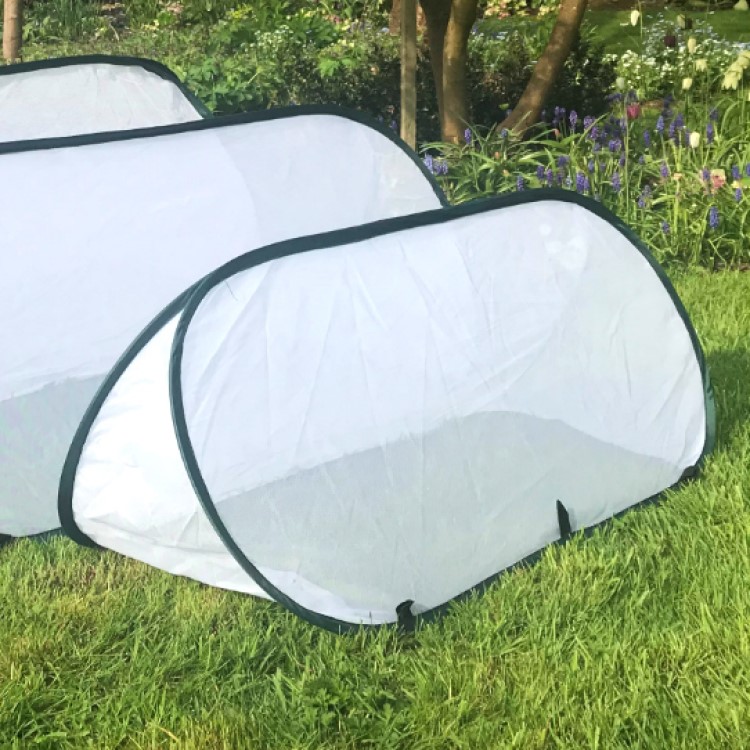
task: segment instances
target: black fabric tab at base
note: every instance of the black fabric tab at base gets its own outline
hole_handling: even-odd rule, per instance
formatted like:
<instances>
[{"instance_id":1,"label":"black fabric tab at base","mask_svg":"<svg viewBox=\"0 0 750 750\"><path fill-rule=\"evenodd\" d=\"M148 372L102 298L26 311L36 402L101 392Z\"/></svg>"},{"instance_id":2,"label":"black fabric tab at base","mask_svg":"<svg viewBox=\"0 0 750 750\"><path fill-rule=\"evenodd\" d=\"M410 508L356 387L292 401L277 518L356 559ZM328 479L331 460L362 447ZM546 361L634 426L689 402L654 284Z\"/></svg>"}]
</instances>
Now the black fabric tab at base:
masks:
<instances>
[{"instance_id":1,"label":"black fabric tab at base","mask_svg":"<svg viewBox=\"0 0 750 750\"><path fill-rule=\"evenodd\" d=\"M564 505L557 499L556 504L558 521L561 539L568 539L571 535L571 527L569 515Z\"/></svg>"},{"instance_id":2,"label":"black fabric tab at base","mask_svg":"<svg viewBox=\"0 0 750 750\"><path fill-rule=\"evenodd\" d=\"M411 612L411 607L415 602L412 600L407 600L396 606L396 612L398 620L398 628L407 633L413 633L416 627L416 616Z\"/></svg>"}]
</instances>

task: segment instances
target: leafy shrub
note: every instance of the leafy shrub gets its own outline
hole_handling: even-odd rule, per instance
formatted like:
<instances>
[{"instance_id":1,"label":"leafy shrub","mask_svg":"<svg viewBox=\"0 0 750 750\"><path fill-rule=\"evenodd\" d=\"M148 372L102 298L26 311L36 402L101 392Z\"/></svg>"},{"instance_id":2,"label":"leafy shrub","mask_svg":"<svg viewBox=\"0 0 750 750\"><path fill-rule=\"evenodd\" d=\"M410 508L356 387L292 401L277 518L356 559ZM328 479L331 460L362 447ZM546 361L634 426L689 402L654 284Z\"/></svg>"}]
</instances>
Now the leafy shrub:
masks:
<instances>
[{"instance_id":1,"label":"leafy shrub","mask_svg":"<svg viewBox=\"0 0 750 750\"><path fill-rule=\"evenodd\" d=\"M200 50L200 58L181 65L190 83L207 103L223 113L256 107L294 103L330 103L360 109L385 120L398 120L400 96L399 38L388 35L384 15L359 22L336 23L312 11L297 11L272 31L258 31L251 20L256 8L233 10L214 26ZM472 122L488 128L503 118L506 110L523 93L535 58L546 42L545 30L535 22L535 37L519 32L489 36L477 32L470 38L468 79L472 102ZM603 61L599 50L586 30L575 46L553 94L552 102L599 113L607 106L601 92L610 90L614 81L614 66ZM418 90L418 135L422 140L439 138L435 90L427 47L423 43L418 52L417 76Z\"/></svg>"},{"instance_id":2,"label":"leafy shrub","mask_svg":"<svg viewBox=\"0 0 750 750\"><path fill-rule=\"evenodd\" d=\"M109 28L106 20L100 17L98 4L93 0L35 0L31 3L24 3L24 14L23 37L24 42L53 41L74 41L106 32Z\"/></svg>"}]
</instances>

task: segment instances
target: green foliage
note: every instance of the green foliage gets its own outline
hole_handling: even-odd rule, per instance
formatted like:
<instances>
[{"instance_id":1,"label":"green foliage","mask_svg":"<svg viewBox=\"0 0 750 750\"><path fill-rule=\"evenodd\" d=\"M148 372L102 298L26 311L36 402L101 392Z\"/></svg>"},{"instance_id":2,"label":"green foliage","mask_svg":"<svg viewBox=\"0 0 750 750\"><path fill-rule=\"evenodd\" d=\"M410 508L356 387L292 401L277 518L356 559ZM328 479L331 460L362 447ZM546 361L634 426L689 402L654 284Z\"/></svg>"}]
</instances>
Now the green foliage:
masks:
<instances>
[{"instance_id":1,"label":"green foliage","mask_svg":"<svg viewBox=\"0 0 750 750\"><path fill-rule=\"evenodd\" d=\"M24 7L23 43L42 41L74 41L93 36L100 36L109 32L109 23L99 15L99 6L96 0L36 0Z\"/></svg>"},{"instance_id":2,"label":"green foliage","mask_svg":"<svg viewBox=\"0 0 750 750\"><path fill-rule=\"evenodd\" d=\"M310 11L299 11L288 17L273 30L259 31L254 25L255 6L230 12L212 28L195 59L180 61L180 66L196 93L219 112L232 112L253 107L297 103L332 103L360 109L389 121L397 119L400 99L399 40L386 32L384 18L339 24ZM519 31L493 36L473 34L469 45L469 86L472 93L473 122L488 127L504 117L505 110L523 93L534 59L546 42L545 32L535 23L536 36L526 36ZM552 94L554 102L599 113L607 106L601 92L611 89L615 72L591 40L588 30L583 31ZM439 135L435 90L427 47L423 44L418 52L418 134L421 139L436 139Z\"/></svg>"},{"instance_id":3,"label":"green foliage","mask_svg":"<svg viewBox=\"0 0 750 750\"><path fill-rule=\"evenodd\" d=\"M188 23L213 23L224 16L238 5L238 0L181 0L182 11L181 15L183 20ZM282 9L287 4L282 0L259 0L258 5L258 12L263 17L270 16L277 8Z\"/></svg>"},{"instance_id":4,"label":"green foliage","mask_svg":"<svg viewBox=\"0 0 750 750\"><path fill-rule=\"evenodd\" d=\"M80 548L64 538L41 544L26 539L0 551L0 744L9 750L80 750L84 748L179 748L187 750L293 749L304 750L439 750L601 748L608 750L746 747L750 731L750 502L750 347L750 274L689 272L673 278L704 344L717 398L719 443L702 476L656 505L629 513L586 540L575 536L566 546L548 549L538 564L502 577L482 596L454 606L444 620L419 630L410 642L389 631L340 637L309 626L278 605L172 576L116 554Z\"/></svg>"},{"instance_id":5,"label":"green foliage","mask_svg":"<svg viewBox=\"0 0 750 750\"><path fill-rule=\"evenodd\" d=\"M503 133L473 134L471 143L458 146L432 143L431 148L448 161L448 175L440 178L453 202L531 187L559 186L594 196L636 229L664 264L702 265L712 269L750 262L750 249L742 239L750 232L750 146L746 126L750 112L750 103L736 96L727 96L711 111L687 99L679 112L675 104L667 104L662 112L645 112L636 102L621 98L610 115L597 120L575 116L575 127L571 127L570 112L556 112L553 127L539 130L531 140L520 142Z\"/></svg>"},{"instance_id":6,"label":"green foliage","mask_svg":"<svg viewBox=\"0 0 750 750\"><path fill-rule=\"evenodd\" d=\"M512 16L527 15L535 15L542 16L556 12L560 4L560 0L486 0L480 3L480 12L485 19L496 19L501 20Z\"/></svg>"}]
</instances>

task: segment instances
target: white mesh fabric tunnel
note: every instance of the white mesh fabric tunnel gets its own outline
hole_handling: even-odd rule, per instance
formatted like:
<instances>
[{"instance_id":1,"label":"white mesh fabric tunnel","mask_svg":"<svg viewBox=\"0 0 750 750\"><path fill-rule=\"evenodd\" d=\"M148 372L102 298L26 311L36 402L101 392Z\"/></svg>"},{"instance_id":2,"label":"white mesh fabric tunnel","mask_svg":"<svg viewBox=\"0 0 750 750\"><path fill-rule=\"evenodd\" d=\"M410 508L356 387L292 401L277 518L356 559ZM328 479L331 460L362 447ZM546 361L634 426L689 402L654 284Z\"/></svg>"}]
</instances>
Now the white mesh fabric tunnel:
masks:
<instances>
[{"instance_id":1,"label":"white mesh fabric tunnel","mask_svg":"<svg viewBox=\"0 0 750 750\"><path fill-rule=\"evenodd\" d=\"M315 624L336 630L395 622L404 614L440 613L448 603L572 531L590 528L694 475L714 439L714 408L708 373L697 337L671 284L640 241L601 205L567 191L535 190L271 245L227 263L177 300L152 322L111 372L75 437L60 486L60 515L66 532L82 544L97 544L210 584L269 596ZM238 564L232 569L221 548Z\"/></svg>"},{"instance_id":2,"label":"white mesh fabric tunnel","mask_svg":"<svg viewBox=\"0 0 750 750\"><path fill-rule=\"evenodd\" d=\"M210 112L181 82L174 73L160 63L138 58L97 55L91 55L30 62L0 67L0 143L70 136L99 132L126 130L193 121L210 116Z\"/></svg>"},{"instance_id":3,"label":"white mesh fabric tunnel","mask_svg":"<svg viewBox=\"0 0 750 750\"><path fill-rule=\"evenodd\" d=\"M0 211L3 240L0 256L0 525L0 535L27 536L58 528L57 493L61 469L75 431L103 378L135 336L172 299L221 264L252 249L281 240L440 207L445 197L418 158L390 131L360 115L331 107L295 107L138 130L0 145L0 167L5 178Z\"/></svg>"}]
</instances>

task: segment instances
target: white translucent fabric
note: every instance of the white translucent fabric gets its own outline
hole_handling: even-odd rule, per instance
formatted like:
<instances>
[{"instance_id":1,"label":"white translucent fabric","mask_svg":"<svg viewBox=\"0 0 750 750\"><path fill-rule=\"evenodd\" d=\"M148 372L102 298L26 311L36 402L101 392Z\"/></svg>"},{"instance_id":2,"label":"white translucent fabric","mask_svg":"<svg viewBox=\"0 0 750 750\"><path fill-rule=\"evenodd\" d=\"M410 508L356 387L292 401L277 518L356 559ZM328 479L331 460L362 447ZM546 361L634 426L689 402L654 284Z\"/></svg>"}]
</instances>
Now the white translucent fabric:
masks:
<instances>
[{"instance_id":1,"label":"white translucent fabric","mask_svg":"<svg viewBox=\"0 0 750 750\"><path fill-rule=\"evenodd\" d=\"M564 502L575 530L591 526L673 485L700 458L707 435L704 390L700 365L688 331L665 287L642 254L611 224L576 203L547 200L492 209L430 225L378 235L368 240L283 257L217 281L186 327L179 382L188 434L182 438L194 456L216 514L241 552L277 590L308 611L350 623L392 623L398 603L412 598L417 612L436 607L560 537L555 501ZM187 501L190 478L181 460L167 401L177 318L173 318L150 342L117 383L92 430L78 469L73 508L78 527L104 545L125 532L133 547L153 545L152 563L159 565L159 546L182 552L182 573L246 592L249 584L201 569L201 558L220 549L196 500Z\"/></svg>"},{"instance_id":2,"label":"white translucent fabric","mask_svg":"<svg viewBox=\"0 0 750 750\"><path fill-rule=\"evenodd\" d=\"M442 201L418 164L398 143L377 130L335 113L301 113L257 121L254 116L184 125L181 132L45 150L29 150L0 156L5 188L0 203L3 243L0 255L0 437L0 534L27 535L58 527L56 499L60 471L70 441L92 393L137 333L169 302L211 270L248 250L284 239L438 207Z\"/></svg>"},{"instance_id":3,"label":"white translucent fabric","mask_svg":"<svg viewBox=\"0 0 750 750\"><path fill-rule=\"evenodd\" d=\"M150 69L133 60L132 65L100 61L69 64L63 59L58 66L52 61L47 67L12 66L0 72L0 142L68 136L141 128L200 120L202 116L167 70L149 62Z\"/></svg>"}]
</instances>

